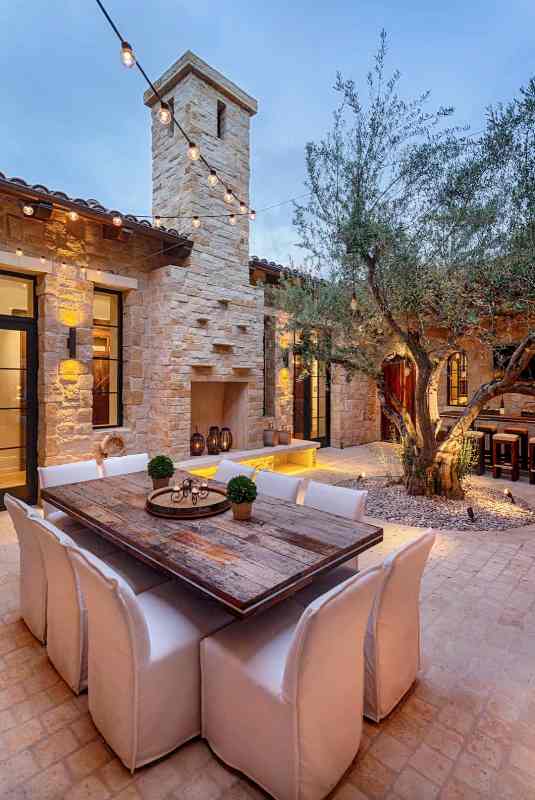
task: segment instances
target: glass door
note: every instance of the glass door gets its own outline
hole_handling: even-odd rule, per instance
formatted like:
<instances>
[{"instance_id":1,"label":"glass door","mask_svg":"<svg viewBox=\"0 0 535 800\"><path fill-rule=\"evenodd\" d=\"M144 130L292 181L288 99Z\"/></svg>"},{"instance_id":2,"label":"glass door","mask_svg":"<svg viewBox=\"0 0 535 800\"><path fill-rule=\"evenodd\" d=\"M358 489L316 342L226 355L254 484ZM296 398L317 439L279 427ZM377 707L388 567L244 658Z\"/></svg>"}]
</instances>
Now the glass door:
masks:
<instances>
[{"instance_id":1,"label":"glass door","mask_svg":"<svg viewBox=\"0 0 535 800\"><path fill-rule=\"evenodd\" d=\"M319 442L323 446L330 446L330 390L329 369L325 363L313 360L306 374L302 374L302 360L300 354L294 354L294 438Z\"/></svg>"},{"instance_id":2,"label":"glass door","mask_svg":"<svg viewBox=\"0 0 535 800\"><path fill-rule=\"evenodd\" d=\"M32 503L36 502L37 486L36 475L37 385L36 322L34 316L34 292L33 279L0 272L0 508L4 507L3 497L6 492Z\"/></svg>"}]
</instances>

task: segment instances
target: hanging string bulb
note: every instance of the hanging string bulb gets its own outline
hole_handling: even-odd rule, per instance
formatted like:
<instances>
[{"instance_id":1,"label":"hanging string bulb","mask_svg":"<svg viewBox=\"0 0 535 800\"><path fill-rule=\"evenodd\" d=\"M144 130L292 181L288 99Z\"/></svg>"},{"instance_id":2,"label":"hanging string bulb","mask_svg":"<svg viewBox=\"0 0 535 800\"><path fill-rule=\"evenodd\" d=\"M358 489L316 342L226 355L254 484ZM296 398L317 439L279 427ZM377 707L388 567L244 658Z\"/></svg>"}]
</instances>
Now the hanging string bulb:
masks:
<instances>
[{"instance_id":1,"label":"hanging string bulb","mask_svg":"<svg viewBox=\"0 0 535 800\"><path fill-rule=\"evenodd\" d=\"M159 119L162 125L167 126L172 122L172 114L169 106L165 101L161 101L160 107L158 113Z\"/></svg>"},{"instance_id":2,"label":"hanging string bulb","mask_svg":"<svg viewBox=\"0 0 535 800\"><path fill-rule=\"evenodd\" d=\"M200 157L200 151L197 145L193 142L189 142L188 147L188 155L191 161L197 161Z\"/></svg>"},{"instance_id":3,"label":"hanging string bulb","mask_svg":"<svg viewBox=\"0 0 535 800\"><path fill-rule=\"evenodd\" d=\"M122 218L119 214L115 214L112 218L112 222L114 226L119 227L123 224L123 222Z\"/></svg>"},{"instance_id":4,"label":"hanging string bulb","mask_svg":"<svg viewBox=\"0 0 535 800\"><path fill-rule=\"evenodd\" d=\"M124 66L128 68L132 68L136 62L135 56L133 50L131 46L127 41L123 41L121 45L121 59Z\"/></svg>"},{"instance_id":5,"label":"hanging string bulb","mask_svg":"<svg viewBox=\"0 0 535 800\"><path fill-rule=\"evenodd\" d=\"M159 229L161 226L161 217L159 216L155 216L154 219L154 226Z\"/></svg>"},{"instance_id":6,"label":"hanging string bulb","mask_svg":"<svg viewBox=\"0 0 535 800\"><path fill-rule=\"evenodd\" d=\"M229 221L230 225L235 225L236 223L236 216L235 214L231 214L229 217Z\"/></svg>"},{"instance_id":7,"label":"hanging string bulb","mask_svg":"<svg viewBox=\"0 0 535 800\"><path fill-rule=\"evenodd\" d=\"M45 264L46 261L44 257L42 256L41 255L40 260L41 264Z\"/></svg>"},{"instance_id":8,"label":"hanging string bulb","mask_svg":"<svg viewBox=\"0 0 535 800\"><path fill-rule=\"evenodd\" d=\"M356 293L357 292L353 291L350 304L351 311L355 312L356 311L358 307L358 303Z\"/></svg>"},{"instance_id":9,"label":"hanging string bulb","mask_svg":"<svg viewBox=\"0 0 535 800\"><path fill-rule=\"evenodd\" d=\"M225 191L224 198L225 203L230 204L232 203L234 199L231 190L227 187Z\"/></svg>"},{"instance_id":10,"label":"hanging string bulb","mask_svg":"<svg viewBox=\"0 0 535 800\"><path fill-rule=\"evenodd\" d=\"M78 212L72 210L68 212L68 216L71 221L74 222L78 221L79 217L79 216Z\"/></svg>"},{"instance_id":11,"label":"hanging string bulb","mask_svg":"<svg viewBox=\"0 0 535 800\"><path fill-rule=\"evenodd\" d=\"M192 219L192 228L197 229L201 227L201 221L199 217L200 216L195 215Z\"/></svg>"},{"instance_id":12,"label":"hanging string bulb","mask_svg":"<svg viewBox=\"0 0 535 800\"><path fill-rule=\"evenodd\" d=\"M22 249L17 247L15 252L17 257L22 257L23 253Z\"/></svg>"},{"instance_id":13,"label":"hanging string bulb","mask_svg":"<svg viewBox=\"0 0 535 800\"><path fill-rule=\"evenodd\" d=\"M207 181L208 179L208 184L213 187L217 184L218 180L217 172L213 169L211 169Z\"/></svg>"},{"instance_id":14,"label":"hanging string bulb","mask_svg":"<svg viewBox=\"0 0 535 800\"><path fill-rule=\"evenodd\" d=\"M251 209L249 215L249 217L251 221L255 221L256 217L256 211L253 209Z\"/></svg>"},{"instance_id":15,"label":"hanging string bulb","mask_svg":"<svg viewBox=\"0 0 535 800\"><path fill-rule=\"evenodd\" d=\"M22 211L25 216L30 217L34 215L35 211L34 207L30 204L29 203L25 203L22 207Z\"/></svg>"},{"instance_id":16,"label":"hanging string bulb","mask_svg":"<svg viewBox=\"0 0 535 800\"><path fill-rule=\"evenodd\" d=\"M240 213L241 214L246 214L247 212L247 208L246 204L242 201L241 200L239 205Z\"/></svg>"}]
</instances>

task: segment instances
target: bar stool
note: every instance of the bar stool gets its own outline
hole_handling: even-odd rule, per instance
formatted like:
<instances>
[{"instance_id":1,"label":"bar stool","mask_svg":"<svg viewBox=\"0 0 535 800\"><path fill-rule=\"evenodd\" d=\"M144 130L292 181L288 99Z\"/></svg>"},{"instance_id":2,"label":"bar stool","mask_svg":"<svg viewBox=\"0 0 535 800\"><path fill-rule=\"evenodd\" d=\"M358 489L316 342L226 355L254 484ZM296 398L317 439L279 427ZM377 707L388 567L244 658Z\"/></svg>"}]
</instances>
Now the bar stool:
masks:
<instances>
[{"instance_id":1,"label":"bar stool","mask_svg":"<svg viewBox=\"0 0 535 800\"><path fill-rule=\"evenodd\" d=\"M528 469L528 451L529 429L523 426L517 426L514 425L505 427L503 433L512 434L519 436L520 442L520 463L522 469Z\"/></svg>"},{"instance_id":2,"label":"bar stool","mask_svg":"<svg viewBox=\"0 0 535 800\"><path fill-rule=\"evenodd\" d=\"M477 430L483 432L485 435L485 457L492 465L493 461L493 438L498 432L498 428L497 424L491 423L477 423ZM488 448L486 442L486 438L488 435Z\"/></svg>"},{"instance_id":3,"label":"bar stool","mask_svg":"<svg viewBox=\"0 0 535 800\"><path fill-rule=\"evenodd\" d=\"M528 442L528 460L529 468L528 466L529 478L529 484L535 484L535 437L531 437Z\"/></svg>"},{"instance_id":4,"label":"bar stool","mask_svg":"<svg viewBox=\"0 0 535 800\"><path fill-rule=\"evenodd\" d=\"M466 438L471 439L477 451L478 457L476 472L479 476L485 474L485 433L482 431L469 430L466 434Z\"/></svg>"},{"instance_id":5,"label":"bar stool","mask_svg":"<svg viewBox=\"0 0 535 800\"><path fill-rule=\"evenodd\" d=\"M502 433L498 433L493 436L493 456L492 460L493 472L493 478L500 478L502 470L506 470L511 472L511 481L518 481L519 477L519 439L518 435ZM504 453L508 448L510 452L510 460L506 462L505 458L506 454Z\"/></svg>"}]
</instances>

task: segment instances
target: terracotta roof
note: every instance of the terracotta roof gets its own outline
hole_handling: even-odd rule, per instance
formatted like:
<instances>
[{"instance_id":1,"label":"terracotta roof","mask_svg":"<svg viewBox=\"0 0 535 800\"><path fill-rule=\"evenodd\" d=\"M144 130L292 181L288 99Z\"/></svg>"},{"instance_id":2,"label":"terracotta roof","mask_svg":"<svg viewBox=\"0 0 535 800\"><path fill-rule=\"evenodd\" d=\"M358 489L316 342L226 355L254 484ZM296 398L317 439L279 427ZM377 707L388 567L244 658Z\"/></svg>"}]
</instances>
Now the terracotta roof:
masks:
<instances>
[{"instance_id":1,"label":"terracotta roof","mask_svg":"<svg viewBox=\"0 0 535 800\"><path fill-rule=\"evenodd\" d=\"M91 199L71 198L65 192L51 190L42 184L31 185L21 178L16 177L8 178L0 171L0 190L5 190L12 193L36 199L45 199L67 210L76 210L83 214L89 215L95 218L99 215L111 218L116 215L120 215L124 220L130 223L129 227L137 228L140 233L155 235L168 240L171 236L178 239L187 240L176 229L166 228L162 225L158 228L152 225L148 220L138 218L130 214L123 214L119 211L107 208L97 200Z\"/></svg>"}]
</instances>

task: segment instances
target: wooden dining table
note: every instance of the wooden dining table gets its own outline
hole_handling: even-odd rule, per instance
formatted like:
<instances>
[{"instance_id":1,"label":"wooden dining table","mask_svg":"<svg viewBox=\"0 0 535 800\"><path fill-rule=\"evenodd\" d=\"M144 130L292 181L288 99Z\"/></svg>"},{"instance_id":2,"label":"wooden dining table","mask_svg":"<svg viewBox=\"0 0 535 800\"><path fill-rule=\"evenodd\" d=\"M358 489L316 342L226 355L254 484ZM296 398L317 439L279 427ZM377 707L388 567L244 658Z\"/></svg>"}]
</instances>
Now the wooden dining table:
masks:
<instances>
[{"instance_id":1,"label":"wooden dining table","mask_svg":"<svg viewBox=\"0 0 535 800\"><path fill-rule=\"evenodd\" d=\"M142 561L171 576L189 583L202 593L218 601L239 618L245 618L287 598L319 576L354 558L383 540L383 528L259 494L254 504L252 519L246 522L233 520L232 511L199 520L175 520L152 516L144 507L152 486L146 472L57 486L42 490L42 499ZM178 470L173 480L180 481L193 475ZM210 487L224 489L224 484L209 480Z\"/></svg>"}]
</instances>

